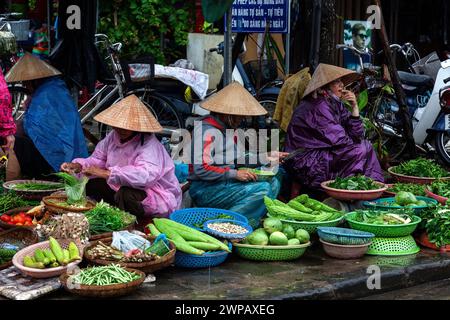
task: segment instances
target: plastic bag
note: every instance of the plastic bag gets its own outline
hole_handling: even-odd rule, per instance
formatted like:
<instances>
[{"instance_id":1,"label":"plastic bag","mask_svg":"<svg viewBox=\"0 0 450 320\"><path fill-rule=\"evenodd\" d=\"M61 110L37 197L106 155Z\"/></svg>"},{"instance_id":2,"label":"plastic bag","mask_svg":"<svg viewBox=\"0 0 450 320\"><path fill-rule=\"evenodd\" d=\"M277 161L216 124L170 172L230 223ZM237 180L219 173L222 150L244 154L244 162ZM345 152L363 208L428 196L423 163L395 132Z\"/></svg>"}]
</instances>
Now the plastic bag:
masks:
<instances>
[{"instance_id":1,"label":"plastic bag","mask_svg":"<svg viewBox=\"0 0 450 320\"><path fill-rule=\"evenodd\" d=\"M151 246L150 242L144 238L138 235L131 233L128 231L119 231L117 232L113 232L113 238L111 246L125 253L126 253L132 250L137 249L144 251Z\"/></svg>"}]
</instances>

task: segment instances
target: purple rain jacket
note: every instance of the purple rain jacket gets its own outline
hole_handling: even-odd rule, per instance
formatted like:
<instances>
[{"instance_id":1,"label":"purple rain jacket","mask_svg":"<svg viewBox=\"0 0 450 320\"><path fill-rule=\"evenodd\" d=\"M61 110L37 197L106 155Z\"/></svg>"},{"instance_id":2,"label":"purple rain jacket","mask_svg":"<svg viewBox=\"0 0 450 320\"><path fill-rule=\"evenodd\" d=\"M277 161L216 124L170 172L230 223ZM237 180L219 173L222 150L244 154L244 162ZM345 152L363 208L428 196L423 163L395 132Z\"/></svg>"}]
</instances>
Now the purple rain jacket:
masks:
<instances>
[{"instance_id":1,"label":"purple rain jacket","mask_svg":"<svg viewBox=\"0 0 450 320\"><path fill-rule=\"evenodd\" d=\"M285 151L292 152L298 149L304 149L304 151L288 161L285 166L302 184L316 189L320 187L320 183L340 177L346 177L358 174L362 174L380 182L384 181L383 173L378 160L370 142L363 139L364 135L363 123L359 117L353 117L341 102L331 97L306 98L296 109L289 125L286 138Z\"/></svg>"}]
</instances>

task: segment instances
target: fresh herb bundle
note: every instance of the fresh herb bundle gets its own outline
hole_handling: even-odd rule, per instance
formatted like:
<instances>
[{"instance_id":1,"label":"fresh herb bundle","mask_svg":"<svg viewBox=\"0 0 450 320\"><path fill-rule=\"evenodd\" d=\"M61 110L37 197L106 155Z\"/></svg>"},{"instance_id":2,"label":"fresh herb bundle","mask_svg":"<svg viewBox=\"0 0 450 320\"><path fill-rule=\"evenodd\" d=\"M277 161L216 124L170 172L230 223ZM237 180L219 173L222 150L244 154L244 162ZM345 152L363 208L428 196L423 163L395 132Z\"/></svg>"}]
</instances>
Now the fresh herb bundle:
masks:
<instances>
[{"instance_id":1,"label":"fresh herb bundle","mask_svg":"<svg viewBox=\"0 0 450 320\"><path fill-rule=\"evenodd\" d=\"M418 159L411 160L403 163L396 167L393 171L396 173L405 175L409 176L431 178L439 178L446 177L450 176L450 173L432 160L427 159L423 158L416 158Z\"/></svg>"},{"instance_id":2,"label":"fresh herb bundle","mask_svg":"<svg viewBox=\"0 0 450 320\"><path fill-rule=\"evenodd\" d=\"M336 189L345 190L373 190L380 189L380 187L373 179L360 175L356 175L358 176L354 176L343 178L337 177L335 181L329 184L329 187Z\"/></svg>"},{"instance_id":3,"label":"fresh herb bundle","mask_svg":"<svg viewBox=\"0 0 450 320\"><path fill-rule=\"evenodd\" d=\"M25 200L14 192L12 191L2 194L0 194L0 207L1 213L3 213L9 210L21 207L29 206L30 205L30 201Z\"/></svg>"},{"instance_id":4,"label":"fresh herb bundle","mask_svg":"<svg viewBox=\"0 0 450 320\"><path fill-rule=\"evenodd\" d=\"M435 194L443 197L450 198L450 180L435 180L431 185L431 191Z\"/></svg>"},{"instance_id":5,"label":"fresh herb bundle","mask_svg":"<svg viewBox=\"0 0 450 320\"><path fill-rule=\"evenodd\" d=\"M126 227L135 222L136 222L136 217L117 208L113 207L107 203L101 201L97 203L95 208L85 213L85 215L89 222L90 227L89 228L92 235L122 230Z\"/></svg>"},{"instance_id":6,"label":"fresh herb bundle","mask_svg":"<svg viewBox=\"0 0 450 320\"><path fill-rule=\"evenodd\" d=\"M438 209L434 217L429 220L426 225L427 234L428 234L429 241L433 243L439 248L443 246L450 245L450 209Z\"/></svg>"},{"instance_id":7,"label":"fresh herb bundle","mask_svg":"<svg viewBox=\"0 0 450 320\"><path fill-rule=\"evenodd\" d=\"M416 196L425 196L426 194L423 185L410 183L396 183L391 187L387 190L394 193L398 193L402 191L409 192Z\"/></svg>"},{"instance_id":8,"label":"fresh herb bundle","mask_svg":"<svg viewBox=\"0 0 450 320\"><path fill-rule=\"evenodd\" d=\"M410 223L412 221L411 218L414 214L414 211L407 209L398 209L394 210L383 211L369 210L357 210L356 213L355 220L359 222L370 224L383 225L398 225Z\"/></svg>"}]
</instances>

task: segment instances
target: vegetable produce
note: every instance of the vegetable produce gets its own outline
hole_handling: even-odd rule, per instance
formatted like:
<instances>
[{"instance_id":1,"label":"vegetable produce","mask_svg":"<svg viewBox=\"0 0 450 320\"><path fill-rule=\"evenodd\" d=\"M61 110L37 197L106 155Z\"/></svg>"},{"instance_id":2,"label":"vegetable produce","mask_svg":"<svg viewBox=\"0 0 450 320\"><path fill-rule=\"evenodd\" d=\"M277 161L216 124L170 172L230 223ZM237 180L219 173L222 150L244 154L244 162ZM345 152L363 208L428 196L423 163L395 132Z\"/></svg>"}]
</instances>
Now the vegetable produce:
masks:
<instances>
[{"instance_id":1,"label":"vegetable produce","mask_svg":"<svg viewBox=\"0 0 450 320\"><path fill-rule=\"evenodd\" d=\"M354 176L343 178L337 177L335 181L329 184L328 187L336 189L345 190L376 190L381 188L373 179L360 175L356 175L358 176Z\"/></svg>"},{"instance_id":2,"label":"vegetable produce","mask_svg":"<svg viewBox=\"0 0 450 320\"><path fill-rule=\"evenodd\" d=\"M95 267L87 268L82 270L77 274L70 277L69 280L74 284L103 286L115 284L123 284L131 282L137 280L141 278L141 276L133 272L128 271L119 265L113 264L107 266Z\"/></svg>"},{"instance_id":3,"label":"vegetable produce","mask_svg":"<svg viewBox=\"0 0 450 320\"><path fill-rule=\"evenodd\" d=\"M393 202L390 198L385 201L380 201L372 202L368 202L373 205L381 205L386 207L399 208L399 209L406 208L410 208L425 207L434 205L431 201L429 205L426 201L422 200L419 200L411 193L403 191L399 191L401 192L397 193Z\"/></svg>"},{"instance_id":4,"label":"vegetable produce","mask_svg":"<svg viewBox=\"0 0 450 320\"><path fill-rule=\"evenodd\" d=\"M413 204L415 204L417 201L416 197L411 193L410 192L400 191L395 197L395 202L401 206L407 206Z\"/></svg>"},{"instance_id":5,"label":"vegetable produce","mask_svg":"<svg viewBox=\"0 0 450 320\"><path fill-rule=\"evenodd\" d=\"M433 218L427 222L426 227L427 232L429 241L433 243L439 248L450 244L450 210L442 211Z\"/></svg>"},{"instance_id":6,"label":"vegetable produce","mask_svg":"<svg viewBox=\"0 0 450 320\"><path fill-rule=\"evenodd\" d=\"M30 205L30 201L25 201L22 197L18 196L15 192L11 191L4 194L0 195L0 212L5 212L9 210L13 209Z\"/></svg>"},{"instance_id":7,"label":"vegetable produce","mask_svg":"<svg viewBox=\"0 0 450 320\"><path fill-rule=\"evenodd\" d=\"M290 239L288 242L289 247L290 246L299 245L301 244L300 240L296 239L298 238L292 238L294 239Z\"/></svg>"},{"instance_id":8,"label":"vegetable produce","mask_svg":"<svg viewBox=\"0 0 450 320\"><path fill-rule=\"evenodd\" d=\"M38 224L36 228L39 235L43 238L48 238L51 236L58 239L79 239L83 242L86 242L89 238L89 224L88 220L84 214L78 213L66 213L61 215L53 215L49 220L42 224Z\"/></svg>"},{"instance_id":9,"label":"vegetable produce","mask_svg":"<svg viewBox=\"0 0 450 320\"><path fill-rule=\"evenodd\" d=\"M296 239L298 239L299 240L301 244L307 243L310 241L310 237L309 233L306 230L300 229L299 228L296 232Z\"/></svg>"},{"instance_id":10,"label":"vegetable produce","mask_svg":"<svg viewBox=\"0 0 450 320\"><path fill-rule=\"evenodd\" d=\"M450 198L450 180L437 180L433 182L430 187L430 191L435 194L443 197Z\"/></svg>"},{"instance_id":11,"label":"vegetable produce","mask_svg":"<svg viewBox=\"0 0 450 320\"><path fill-rule=\"evenodd\" d=\"M222 250L230 252L228 246L215 238L208 235L204 233L184 225L168 219L162 218L154 218L153 221L154 225L159 232L165 234L176 246L177 250L190 254L198 255L202 255L205 251L192 246L189 242L201 242L205 243L214 244L220 248L217 250Z\"/></svg>"},{"instance_id":12,"label":"vegetable produce","mask_svg":"<svg viewBox=\"0 0 450 320\"><path fill-rule=\"evenodd\" d=\"M22 212L12 215L10 215L4 214L0 216L0 220L10 225L21 226L25 226L30 227L34 226L33 222L33 218L25 213L26 212Z\"/></svg>"},{"instance_id":13,"label":"vegetable produce","mask_svg":"<svg viewBox=\"0 0 450 320\"><path fill-rule=\"evenodd\" d=\"M131 224L136 222L136 217L117 208L113 207L105 202L101 201L97 203L95 208L85 213L85 215L89 223L89 229L92 235L122 230Z\"/></svg>"},{"instance_id":14,"label":"vegetable produce","mask_svg":"<svg viewBox=\"0 0 450 320\"><path fill-rule=\"evenodd\" d=\"M256 245L263 246L268 245L269 241L269 238L266 232L262 229L265 232L258 232L256 231L249 235L246 239L248 243L252 245Z\"/></svg>"},{"instance_id":15,"label":"vegetable produce","mask_svg":"<svg viewBox=\"0 0 450 320\"><path fill-rule=\"evenodd\" d=\"M335 220L342 217L342 213L320 202L313 199L310 199L308 195L302 195L292 200L287 204L277 200L273 200L267 197L264 198L265 205L271 217L283 220L310 222L322 222ZM298 211L303 207L308 209L304 211ZM302 206L296 206L295 202ZM294 206L299 209L293 209ZM280 229L275 231L281 231Z\"/></svg>"},{"instance_id":16,"label":"vegetable produce","mask_svg":"<svg viewBox=\"0 0 450 320\"><path fill-rule=\"evenodd\" d=\"M0 264L3 264L8 262L12 260L13 256L19 251L14 249L0 248Z\"/></svg>"},{"instance_id":17,"label":"vegetable produce","mask_svg":"<svg viewBox=\"0 0 450 320\"><path fill-rule=\"evenodd\" d=\"M11 186L13 189L23 191L45 191L59 189L64 187L64 184L56 183L42 183L32 182L29 182L25 183L19 183Z\"/></svg>"},{"instance_id":18,"label":"vegetable produce","mask_svg":"<svg viewBox=\"0 0 450 320\"><path fill-rule=\"evenodd\" d=\"M271 234L275 232L279 232L283 230L283 226L281 221L279 219L273 218L268 218L263 221L264 230L269 234Z\"/></svg>"},{"instance_id":19,"label":"vegetable produce","mask_svg":"<svg viewBox=\"0 0 450 320\"><path fill-rule=\"evenodd\" d=\"M269 238L269 243L272 245L278 245L283 246L288 244L288 239L286 235L281 232L276 231L271 234Z\"/></svg>"},{"instance_id":20,"label":"vegetable produce","mask_svg":"<svg viewBox=\"0 0 450 320\"><path fill-rule=\"evenodd\" d=\"M393 169L393 173L401 174L409 176L421 177L434 178L439 178L446 177L450 176L450 173L437 164L436 165L435 161L423 158L419 158L405 162L398 166Z\"/></svg>"},{"instance_id":21,"label":"vegetable produce","mask_svg":"<svg viewBox=\"0 0 450 320\"><path fill-rule=\"evenodd\" d=\"M57 240L50 236L49 241L50 249L36 249L32 256L25 256L23 260L24 266L31 268L41 269L48 268L52 268L66 265L71 262L82 259L80 255L78 247L72 242L69 243L69 250L65 249L62 249L60 245Z\"/></svg>"},{"instance_id":22,"label":"vegetable produce","mask_svg":"<svg viewBox=\"0 0 450 320\"><path fill-rule=\"evenodd\" d=\"M146 253L141 250L137 249L131 250L127 253L123 253L123 252L111 246L106 245L101 240L97 245L88 251L88 254L95 259L109 260L114 261L126 263L137 263L153 261L161 258L158 255L150 253Z\"/></svg>"},{"instance_id":23,"label":"vegetable produce","mask_svg":"<svg viewBox=\"0 0 450 320\"><path fill-rule=\"evenodd\" d=\"M283 228L282 232L286 235L288 239L292 239L295 238L295 232L294 228L290 225L287 225L287 224L283 226Z\"/></svg>"},{"instance_id":24,"label":"vegetable produce","mask_svg":"<svg viewBox=\"0 0 450 320\"><path fill-rule=\"evenodd\" d=\"M67 204L72 205L85 206L87 202L85 191L86 185L89 180L85 175L79 179L67 173L63 172L55 173L55 175L63 179L64 183L65 191L67 195Z\"/></svg>"},{"instance_id":25,"label":"vegetable produce","mask_svg":"<svg viewBox=\"0 0 450 320\"><path fill-rule=\"evenodd\" d=\"M357 210L356 212L355 221L361 222L369 224L384 225L396 225L407 224L412 222L411 216L413 216L414 212L408 209L398 209L394 210L383 211L365 210Z\"/></svg>"},{"instance_id":26,"label":"vegetable produce","mask_svg":"<svg viewBox=\"0 0 450 320\"><path fill-rule=\"evenodd\" d=\"M397 193L401 191L404 191L409 192L416 196L423 196L427 195L425 193L424 186L419 184L407 183L396 183L387 190L394 193Z\"/></svg>"}]
</instances>

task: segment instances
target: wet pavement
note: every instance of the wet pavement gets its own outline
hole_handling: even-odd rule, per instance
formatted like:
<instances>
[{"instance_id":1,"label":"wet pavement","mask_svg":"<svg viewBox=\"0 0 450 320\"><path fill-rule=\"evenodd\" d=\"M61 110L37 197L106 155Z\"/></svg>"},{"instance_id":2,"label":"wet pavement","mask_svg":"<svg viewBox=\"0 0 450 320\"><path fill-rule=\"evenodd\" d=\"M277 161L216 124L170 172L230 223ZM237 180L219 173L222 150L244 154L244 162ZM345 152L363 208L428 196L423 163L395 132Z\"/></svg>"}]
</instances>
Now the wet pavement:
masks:
<instances>
[{"instance_id":1,"label":"wet pavement","mask_svg":"<svg viewBox=\"0 0 450 320\"><path fill-rule=\"evenodd\" d=\"M381 298L385 292L420 285L450 278L450 253L442 253L426 249L415 255L395 257L366 256L359 260L336 260L325 256L319 245L308 249L305 255L295 262L255 262L244 260L233 254L224 264L215 268L191 270L172 267L156 273L156 282L143 285L137 292L123 299L137 299L141 300L154 299L234 299L357 299L375 295ZM45 297L45 299L78 299L78 297L69 294L61 289ZM374 278L372 272L378 268L381 272L380 278ZM371 290L367 287L368 280L371 287L376 287Z\"/></svg>"}]
</instances>

